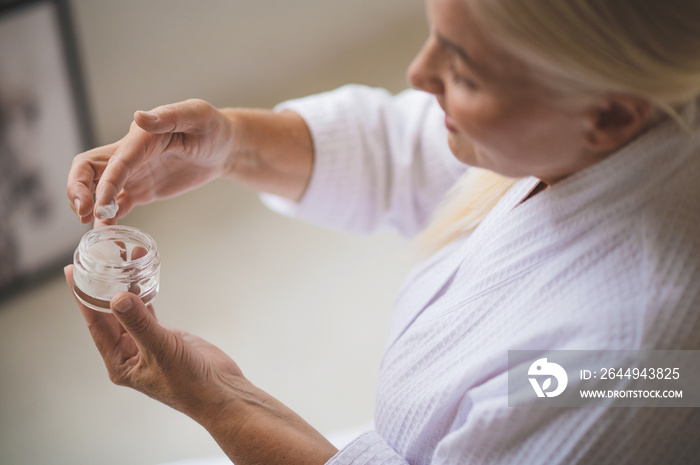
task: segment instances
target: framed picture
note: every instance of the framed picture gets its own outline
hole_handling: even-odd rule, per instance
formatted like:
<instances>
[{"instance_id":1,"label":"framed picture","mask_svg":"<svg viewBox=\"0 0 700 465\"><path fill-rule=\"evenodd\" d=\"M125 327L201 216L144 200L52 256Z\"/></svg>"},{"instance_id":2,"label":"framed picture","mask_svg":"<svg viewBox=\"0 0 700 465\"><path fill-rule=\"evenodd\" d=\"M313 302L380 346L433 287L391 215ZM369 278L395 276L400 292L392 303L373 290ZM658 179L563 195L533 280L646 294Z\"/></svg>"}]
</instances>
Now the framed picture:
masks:
<instances>
[{"instance_id":1,"label":"framed picture","mask_svg":"<svg viewBox=\"0 0 700 465\"><path fill-rule=\"evenodd\" d=\"M80 224L70 209L65 195L67 174L73 157L92 144L86 100L77 57L67 0L0 0L0 300L25 288L71 262L71 254L87 227Z\"/></svg>"}]
</instances>

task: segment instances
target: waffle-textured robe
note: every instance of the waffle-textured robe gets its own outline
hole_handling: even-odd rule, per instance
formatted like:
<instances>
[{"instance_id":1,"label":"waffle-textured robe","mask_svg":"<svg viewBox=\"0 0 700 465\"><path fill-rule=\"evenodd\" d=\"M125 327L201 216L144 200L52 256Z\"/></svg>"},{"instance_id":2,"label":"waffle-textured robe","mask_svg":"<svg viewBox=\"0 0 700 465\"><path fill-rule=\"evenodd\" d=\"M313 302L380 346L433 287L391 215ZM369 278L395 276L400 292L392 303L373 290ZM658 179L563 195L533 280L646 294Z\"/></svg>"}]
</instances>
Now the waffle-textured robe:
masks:
<instances>
[{"instance_id":1,"label":"waffle-textured robe","mask_svg":"<svg viewBox=\"0 0 700 465\"><path fill-rule=\"evenodd\" d=\"M418 266L409 276L394 306L377 392L375 430L358 437L331 460L331 464L621 464L700 463L700 408L508 408L507 373L508 350L601 349L700 349L700 124L695 116L691 135L670 119L663 121L611 156L523 202L539 180L530 177L517 182L471 235L458 239ZM277 108L298 111L310 126L315 148L315 168L306 193L299 205L265 196L272 208L329 227L366 233L387 224L410 236L424 226L442 195L466 169L448 152L443 114L431 96L412 90L394 97L381 90L352 86L286 103Z\"/></svg>"}]
</instances>

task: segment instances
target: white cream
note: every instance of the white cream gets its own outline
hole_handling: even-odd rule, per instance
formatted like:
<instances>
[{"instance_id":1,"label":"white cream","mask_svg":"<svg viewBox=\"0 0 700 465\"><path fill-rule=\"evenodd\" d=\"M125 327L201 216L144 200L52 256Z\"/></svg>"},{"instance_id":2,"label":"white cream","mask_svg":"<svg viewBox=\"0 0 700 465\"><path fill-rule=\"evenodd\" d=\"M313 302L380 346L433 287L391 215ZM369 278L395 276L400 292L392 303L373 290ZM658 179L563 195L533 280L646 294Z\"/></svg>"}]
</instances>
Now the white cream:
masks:
<instances>
[{"instance_id":1,"label":"white cream","mask_svg":"<svg viewBox=\"0 0 700 465\"><path fill-rule=\"evenodd\" d=\"M107 205L97 206L95 209L95 217L98 219L110 219L115 217L119 207L116 202L116 199L112 199L112 201Z\"/></svg>"},{"instance_id":2,"label":"white cream","mask_svg":"<svg viewBox=\"0 0 700 465\"><path fill-rule=\"evenodd\" d=\"M90 247L89 250L90 254L96 259L103 261L117 261L124 260L126 256L126 249L113 241L109 240L107 241L103 241L97 242Z\"/></svg>"}]
</instances>

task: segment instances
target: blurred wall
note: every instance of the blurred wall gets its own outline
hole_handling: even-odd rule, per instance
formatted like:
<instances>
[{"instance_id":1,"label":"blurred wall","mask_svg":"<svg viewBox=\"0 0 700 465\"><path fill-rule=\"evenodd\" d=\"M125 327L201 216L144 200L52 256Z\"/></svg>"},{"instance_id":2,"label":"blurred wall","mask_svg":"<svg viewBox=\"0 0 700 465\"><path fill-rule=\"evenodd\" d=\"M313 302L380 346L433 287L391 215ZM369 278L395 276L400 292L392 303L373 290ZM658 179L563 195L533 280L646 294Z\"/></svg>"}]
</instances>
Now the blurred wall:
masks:
<instances>
[{"instance_id":1,"label":"blurred wall","mask_svg":"<svg viewBox=\"0 0 700 465\"><path fill-rule=\"evenodd\" d=\"M75 19L93 111L98 142L108 142L122 136L135 110L193 97L203 98L218 106L270 106L281 100L329 89L350 82L384 86L396 91L406 86L403 71L420 45L426 30L423 0L132 0L72 0Z\"/></svg>"}]
</instances>

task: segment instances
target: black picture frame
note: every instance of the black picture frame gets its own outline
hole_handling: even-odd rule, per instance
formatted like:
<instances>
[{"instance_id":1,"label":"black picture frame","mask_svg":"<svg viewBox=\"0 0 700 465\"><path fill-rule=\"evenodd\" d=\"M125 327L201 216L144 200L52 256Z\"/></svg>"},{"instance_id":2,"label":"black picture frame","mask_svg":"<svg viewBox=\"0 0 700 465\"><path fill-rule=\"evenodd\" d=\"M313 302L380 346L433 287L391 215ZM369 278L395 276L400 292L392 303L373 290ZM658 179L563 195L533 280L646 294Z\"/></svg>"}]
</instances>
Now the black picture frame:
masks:
<instances>
[{"instance_id":1,"label":"black picture frame","mask_svg":"<svg viewBox=\"0 0 700 465\"><path fill-rule=\"evenodd\" d=\"M73 156L94 144L86 95L68 0L0 0L0 302L56 273L61 267L71 262L71 255L80 238L89 227L80 224L69 207L65 192L67 175Z\"/></svg>"}]
</instances>

